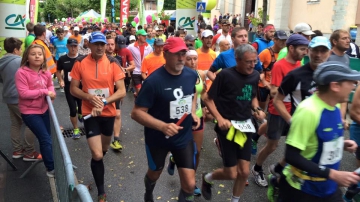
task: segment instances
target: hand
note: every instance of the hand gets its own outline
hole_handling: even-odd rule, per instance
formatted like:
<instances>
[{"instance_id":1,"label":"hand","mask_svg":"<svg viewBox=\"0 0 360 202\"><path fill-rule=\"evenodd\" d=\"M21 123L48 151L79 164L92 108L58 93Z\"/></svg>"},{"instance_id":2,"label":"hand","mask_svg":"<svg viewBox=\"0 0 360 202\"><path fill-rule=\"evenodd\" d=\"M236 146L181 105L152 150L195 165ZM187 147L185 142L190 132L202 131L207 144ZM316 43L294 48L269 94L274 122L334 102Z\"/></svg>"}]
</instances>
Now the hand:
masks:
<instances>
[{"instance_id":1,"label":"hand","mask_svg":"<svg viewBox=\"0 0 360 202\"><path fill-rule=\"evenodd\" d=\"M256 119L259 120L264 120L266 118L266 114L262 111L260 110L258 110L253 114Z\"/></svg>"},{"instance_id":2,"label":"hand","mask_svg":"<svg viewBox=\"0 0 360 202\"><path fill-rule=\"evenodd\" d=\"M62 89L64 86L64 81L60 81L59 84Z\"/></svg>"},{"instance_id":3,"label":"hand","mask_svg":"<svg viewBox=\"0 0 360 202\"><path fill-rule=\"evenodd\" d=\"M222 130L227 130L232 126L231 122L227 119L222 118L216 121L218 121L218 127Z\"/></svg>"},{"instance_id":4,"label":"hand","mask_svg":"<svg viewBox=\"0 0 360 202\"><path fill-rule=\"evenodd\" d=\"M344 118L342 121L344 129L344 130L348 130L349 128L349 124Z\"/></svg>"},{"instance_id":5,"label":"hand","mask_svg":"<svg viewBox=\"0 0 360 202\"><path fill-rule=\"evenodd\" d=\"M352 153L356 152L356 150L358 146L355 141L351 140L344 140L344 150L349 152Z\"/></svg>"},{"instance_id":6,"label":"hand","mask_svg":"<svg viewBox=\"0 0 360 202\"><path fill-rule=\"evenodd\" d=\"M104 105L101 99L103 98L93 95L89 95L91 96L88 100L94 107L98 108L102 108Z\"/></svg>"},{"instance_id":7,"label":"hand","mask_svg":"<svg viewBox=\"0 0 360 202\"><path fill-rule=\"evenodd\" d=\"M52 99L50 100L54 100L56 98L56 94L54 92L50 91L48 91L48 96Z\"/></svg>"},{"instance_id":8,"label":"hand","mask_svg":"<svg viewBox=\"0 0 360 202\"><path fill-rule=\"evenodd\" d=\"M103 110L103 107L97 108L98 107L94 107L91 112L92 117L100 116Z\"/></svg>"},{"instance_id":9,"label":"hand","mask_svg":"<svg viewBox=\"0 0 360 202\"><path fill-rule=\"evenodd\" d=\"M201 124L200 119L196 114L192 113L193 122L197 123L195 124L197 125L192 126L192 129L195 130L200 127Z\"/></svg>"},{"instance_id":10,"label":"hand","mask_svg":"<svg viewBox=\"0 0 360 202\"><path fill-rule=\"evenodd\" d=\"M330 171L329 177L330 179L335 181L339 186L348 187L354 184L357 184L360 180L360 176L359 176L353 172L341 171L336 170L332 169Z\"/></svg>"},{"instance_id":11,"label":"hand","mask_svg":"<svg viewBox=\"0 0 360 202\"><path fill-rule=\"evenodd\" d=\"M175 135L179 133L179 129L180 130L184 128L180 126L178 126L174 123L167 123L166 125L166 122L162 128L161 127L161 132L162 132L166 135L164 136L168 136L170 137Z\"/></svg>"}]
</instances>

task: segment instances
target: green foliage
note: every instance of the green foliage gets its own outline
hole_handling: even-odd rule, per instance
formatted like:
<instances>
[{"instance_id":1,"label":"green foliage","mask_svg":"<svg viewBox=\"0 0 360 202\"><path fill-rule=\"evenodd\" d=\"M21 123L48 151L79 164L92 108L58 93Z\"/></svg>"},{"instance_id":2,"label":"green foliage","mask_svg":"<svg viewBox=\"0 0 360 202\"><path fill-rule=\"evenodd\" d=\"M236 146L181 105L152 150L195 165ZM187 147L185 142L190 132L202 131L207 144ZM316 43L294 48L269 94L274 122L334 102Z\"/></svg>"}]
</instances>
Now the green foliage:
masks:
<instances>
[{"instance_id":1,"label":"green foliage","mask_svg":"<svg viewBox=\"0 0 360 202\"><path fill-rule=\"evenodd\" d=\"M263 10L262 8L258 8L258 17L253 17L249 16L250 19L252 23L253 27L257 27L258 24L263 22ZM267 14L266 19L269 20L269 15L268 16Z\"/></svg>"},{"instance_id":2,"label":"green foliage","mask_svg":"<svg viewBox=\"0 0 360 202\"><path fill-rule=\"evenodd\" d=\"M172 15L166 15L164 11L164 8L163 8L160 13L159 16L160 20L169 20L171 16Z\"/></svg>"}]
</instances>

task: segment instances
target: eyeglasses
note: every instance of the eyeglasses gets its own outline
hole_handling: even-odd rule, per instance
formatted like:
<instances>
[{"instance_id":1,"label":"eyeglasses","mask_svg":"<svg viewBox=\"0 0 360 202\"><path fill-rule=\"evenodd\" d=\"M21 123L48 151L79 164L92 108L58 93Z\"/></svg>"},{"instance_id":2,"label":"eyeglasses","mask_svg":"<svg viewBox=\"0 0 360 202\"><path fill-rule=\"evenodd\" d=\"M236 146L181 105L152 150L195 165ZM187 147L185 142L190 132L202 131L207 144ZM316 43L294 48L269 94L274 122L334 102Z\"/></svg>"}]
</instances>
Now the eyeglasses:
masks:
<instances>
[{"instance_id":1,"label":"eyeglasses","mask_svg":"<svg viewBox=\"0 0 360 202\"><path fill-rule=\"evenodd\" d=\"M250 65L255 64L255 66L258 62L258 60L249 60L247 61L243 61L248 65Z\"/></svg>"}]
</instances>

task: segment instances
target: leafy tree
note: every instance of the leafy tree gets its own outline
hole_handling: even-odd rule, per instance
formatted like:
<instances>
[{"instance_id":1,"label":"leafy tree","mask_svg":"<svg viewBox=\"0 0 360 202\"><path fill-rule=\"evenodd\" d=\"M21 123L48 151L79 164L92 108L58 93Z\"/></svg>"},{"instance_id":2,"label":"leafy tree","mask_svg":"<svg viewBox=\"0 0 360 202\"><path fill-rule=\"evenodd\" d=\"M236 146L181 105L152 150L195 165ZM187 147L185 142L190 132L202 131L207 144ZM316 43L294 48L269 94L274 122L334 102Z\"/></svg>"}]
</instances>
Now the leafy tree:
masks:
<instances>
[{"instance_id":1,"label":"leafy tree","mask_svg":"<svg viewBox=\"0 0 360 202\"><path fill-rule=\"evenodd\" d=\"M257 27L258 24L263 22L263 13L264 13L262 9L263 8L258 8L258 16L260 17L253 17L249 16L250 19L252 23L253 27ZM269 16L267 14L266 16L266 20L269 20Z\"/></svg>"}]
</instances>

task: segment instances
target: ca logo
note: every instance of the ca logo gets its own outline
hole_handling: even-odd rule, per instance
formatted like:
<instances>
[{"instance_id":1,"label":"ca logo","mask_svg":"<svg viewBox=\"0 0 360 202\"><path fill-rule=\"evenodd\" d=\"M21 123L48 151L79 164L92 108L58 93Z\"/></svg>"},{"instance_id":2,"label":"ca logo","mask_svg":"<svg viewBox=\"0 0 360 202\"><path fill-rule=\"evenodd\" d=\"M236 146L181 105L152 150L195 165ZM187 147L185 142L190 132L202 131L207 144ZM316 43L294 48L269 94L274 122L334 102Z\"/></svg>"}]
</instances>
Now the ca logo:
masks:
<instances>
[{"instance_id":1,"label":"ca logo","mask_svg":"<svg viewBox=\"0 0 360 202\"><path fill-rule=\"evenodd\" d=\"M178 22L179 26L181 26L188 30L194 30L194 26L193 25L195 21L195 17L189 18L191 17L182 17L181 19L180 17L179 24Z\"/></svg>"},{"instance_id":2,"label":"ca logo","mask_svg":"<svg viewBox=\"0 0 360 202\"><path fill-rule=\"evenodd\" d=\"M6 29L21 30L25 30L25 23L24 25L25 19L25 15L23 16L19 15L21 14L15 15L17 14L11 14L5 18L5 23L9 26L4 28Z\"/></svg>"}]
</instances>

